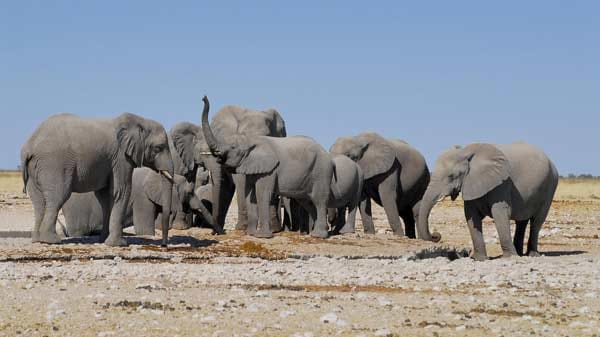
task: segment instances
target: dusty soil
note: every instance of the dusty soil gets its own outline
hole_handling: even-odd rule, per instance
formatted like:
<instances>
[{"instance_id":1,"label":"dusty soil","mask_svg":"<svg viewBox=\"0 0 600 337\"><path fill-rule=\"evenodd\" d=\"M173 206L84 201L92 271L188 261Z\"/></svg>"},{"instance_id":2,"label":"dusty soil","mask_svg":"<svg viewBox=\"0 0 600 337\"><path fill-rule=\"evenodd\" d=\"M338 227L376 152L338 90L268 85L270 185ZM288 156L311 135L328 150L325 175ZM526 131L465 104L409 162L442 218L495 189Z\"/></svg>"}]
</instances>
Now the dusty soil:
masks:
<instances>
[{"instance_id":1,"label":"dusty soil","mask_svg":"<svg viewBox=\"0 0 600 337\"><path fill-rule=\"evenodd\" d=\"M600 201L556 201L540 237L541 258L502 259L493 223L486 220L485 233L490 261L476 263L466 256L471 247L460 202L444 202L432 211L432 227L443 234L442 243L436 244L396 237L391 234L382 209L376 208L374 217L378 234L370 235L359 233L320 240L292 233L283 233L270 240L253 239L231 229L225 236L212 236L207 228L171 232L171 247L165 251L158 246L159 237L128 237L129 248L110 248L97 243L97 237L65 239L61 245L32 244L28 238L1 238L0 246L0 336L358 336L600 336L600 239ZM0 231L30 231L33 220L32 208L28 199L19 193L2 192L0 196ZM236 221L233 207L227 224L231 228Z\"/></svg>"}]
</instances>

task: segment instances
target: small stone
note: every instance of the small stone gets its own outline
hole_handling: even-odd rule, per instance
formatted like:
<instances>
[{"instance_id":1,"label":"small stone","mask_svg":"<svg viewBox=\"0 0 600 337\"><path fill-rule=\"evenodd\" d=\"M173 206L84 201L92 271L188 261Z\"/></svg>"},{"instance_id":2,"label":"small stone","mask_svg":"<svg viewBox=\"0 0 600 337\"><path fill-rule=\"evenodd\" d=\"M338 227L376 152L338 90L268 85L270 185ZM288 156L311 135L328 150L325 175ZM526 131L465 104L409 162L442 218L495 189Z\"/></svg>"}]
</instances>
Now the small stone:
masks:
<instances>
[{"instance_id":1,"label":"small stone","mask_svg":"<svg viewBox=\"0 0 600 337\"><path fill-rule=\"evenodd\" d=\"M389 337L393 336L390 330L386 329L380 329L375 331L374 335L380 337Z\"/></svg>"},{"instance_id":2,"label":"small stone","mask_svg":"<svg viewBox=\"0 0 600 337\"><path fill-rule=\"evenodd\" d=\"M336 323L338 319L337 315L334 313L329 313L324 315L320 318L320 321L323 323Z\"/></svg>"},{"instance_id":3,"label":"small stone","mask_svg":"<svg viewBox=\"0 0 600 337\"><path fill-rule=\"evenodd\" d=\"M200 319L201 322L211 322L216 320L215 316L205 316Z\"/></svg>"}]
</instances>

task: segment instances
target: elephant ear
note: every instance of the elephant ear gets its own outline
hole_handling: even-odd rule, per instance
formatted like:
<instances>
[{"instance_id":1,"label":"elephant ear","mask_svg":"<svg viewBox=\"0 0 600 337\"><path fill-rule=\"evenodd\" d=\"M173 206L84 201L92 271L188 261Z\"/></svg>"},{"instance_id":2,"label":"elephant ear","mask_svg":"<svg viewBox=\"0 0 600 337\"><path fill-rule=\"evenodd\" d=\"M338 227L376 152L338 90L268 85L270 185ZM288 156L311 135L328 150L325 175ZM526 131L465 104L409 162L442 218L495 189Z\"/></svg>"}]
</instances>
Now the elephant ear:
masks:
<instances>
[{"instance_id":1,"label":"elephant ear","mask_svg":"<svg viewBox=\"0 0 600 337\"><path fill-rule=\"evenodd\" d=\"M117 134L117 139L120 147L123 151L126 157L134 163L136 167L142 167L145 147L145 141L144 130L141 124L141 117L129 113L125 113L119 117L118 129Z\"/></svg>"},{"instance_id":2,"label":"elephant ear","mask_svg":"<svg viewBox=\"0 0 600 337\"><path fill-rule=\"evenodd\" d=\"M279 165L279 161L274 152L268 144L264 143L259 143L250 145L247 155L236 169L236 173L248 175L251 174L263 174L271 172Z\"/></svg>"},{"instance_id":3,"label":"elephant ear","mask_svg":"<svg viewBox=\"0 0 600 337\"><path fill-rule=\"evenodd\" d=\"M188 171L193 171L195 164L194 159L195 143L199 137L202 137L200 127L191 123L186 122L177 124L170 130L170 135L177 153L183 162Z\"/></svg>"},{"instance_id":4,"label":"elephant ear","mask_svg":"<svg viewBox=\"0 0 600 337\"><path fill-rule=\"evenodd\" d=\"M393 147L384 139L380 137L370 137L368 138L360 139L366 147L363 154L358 163L364 175L364 179L369 179L377 175L384 173L390 169L396 159L396 153Z\"/></svg>"},{"instance_id":5,"label":"elephant ear","mask_svg":"<svg viewBox=\"0 0 600 337\"><path fill-rule=\"evenodd\" d=\"M490 144L473 144L466 147L462 150L469 161L469 170L464 179L462 186L462 196L463 200L472 200L480 198L493 189L498 186L510 177L510 165L504 154L496 147Z\"/></svg>"}]
</instances>

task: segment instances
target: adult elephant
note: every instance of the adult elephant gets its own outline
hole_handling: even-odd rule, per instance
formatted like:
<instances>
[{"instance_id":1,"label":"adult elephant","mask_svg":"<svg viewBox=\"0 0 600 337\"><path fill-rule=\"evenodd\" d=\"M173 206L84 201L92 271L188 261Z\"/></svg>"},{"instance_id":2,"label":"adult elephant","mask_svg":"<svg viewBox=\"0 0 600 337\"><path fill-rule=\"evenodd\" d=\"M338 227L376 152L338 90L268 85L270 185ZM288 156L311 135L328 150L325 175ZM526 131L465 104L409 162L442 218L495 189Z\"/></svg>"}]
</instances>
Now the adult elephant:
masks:
<instances>
[{"instance_id":1,"label":"adult elephant","mask_svg":"<svg viewBox=\"0 0 600 337\"><path fill-rule=\"evenodd\" d=\"M330 152L347 156L358 164L364 175L364 192L367 198L361 207L361 215L363 212L363 222L366 232L371 233L375 232L372 220L370 198L383 207L390 225L395 235L405 235L400 222L401 216L406 228L406 235L411 238L415 238L415 219L418 214L418 204L422 197L429 182L430 174L424 158L418 151L403 141L385 138L374 132L366 132L353 137L339 137L332 146Z\"/></svg>"},{"instance_id":2,"label":"adult elephant","mask_svg":"<svg viewBox=\"0 0 600 337\"><path fill-rule=\"evenodd\" d=\"M174 169L166 132L159 123L130 113L125 113L113 119L85 119L72 114L60 114L50 117L39 126L22 148L21 153L22 174L25 188L33 202L35 214L35 223L32 235L32 242L58 243L62 240L56 233L55 225L59 211L72 192L94 192L102 207L103 221L101 239L106 244L112 246L123 246L128 243L122 236L122 226L132 187L132 176L134 168L146 166L162 174L168 186L172 188ZM162 245L166 247L168 239L169 213L164 213L162 219L162 228L163 232ZM170 208L171 202L169 197L165 204Z\"/></svg>"},{"instance_id":3,"label":"adult elephant","mask_svg":"<svg viewBox=\"0 0 600 337\"><path fill-rule=\"evenodd\" d=\"M211 152L199 126L189 123L179 123L173 127L170 133L177 150L188 167L192 167L197 164L209 170L212 185L213 221L220 226L224 226L225 218L235 192L237 192L238 220L235 228L243 230L247 228L248 219L246 203L244 197L245 175L229 173ZM243 108L236 106L225 106L214 115L211 125L214 135L219 142L239 142L248 137L261 136L282 137L286 136L285 122L275 109L260 111ZM279 222L273 214L271 223L275 231L279 230ZM275 214L275 206L271 213Z\"/></svg>"},{"instance_id":4,"label":"adult elephant","mask_svg":"<svg viewBox=\"0 0 600 337\"><path fill-rule=\"evenodd\" d=\"M333 164L330 154L312 139L303 136L279 138L279 137L241 135L230 138L225 142L219 140L213 133L208 121L209 102L205 95L202 117L202 130L211 154L227 169L245 176L244 194L248 207L248 233L253 236L266 238L274 236L270 223L274 209L273 202L276 196L293 198L303 203L315 225L312 236L323 238L328 236L326 216L331 180L333 176Z\"/></svg>"},{"instance_id":5,"label":"adult elephant","mask_svg":"<svg viewBox=\"0 0 600 337\"><path fill-rule=\"evenodd\" d=\"M135 233L139 235L155 235L155 222L161 219L164 210L167 198L171 198L170 220L171 226L180 214L190 213L197 210L206 216L210 214L203 205L199 205L194 193L194 184L188 182L184 176L175 174L173 188L169 188L159 174L145 167L134 169L132 183L132 191L125 214L122 227L134 226ZM87 193L73 193L62 208L65 219L63 230L64 236L84 236L99 233L102 227L102 207L92 191Z\"/></svg>"},{"instance_id":6,"label":"adult elephant","mask_svg":"<svg viewBox=\"0 0 600 337\"><path fill-rule=\"evenodd\" d=\"M453 201L462 192L465 214L474 247L473 258L477 260L485 260L487 255L482 233L482 219L488 215L494 219L504 257L523 254L523 240L527 224L530 223L530 233L527 248L527 256L538 256L538 238L540 229L546 218L558 183L558 174L554 165L543 151L527 143L517 143L502 145L475 143L463 147L456 147L442 153L437 160L431 181L422 200L418 227L419 237L424 240L439 241L441 237L439 233L430 234L428 218L434 205L446 196L451 196ZM510 236L510 220L515 220L516 228L513 243Z\"/></svg>"}]
</instances>

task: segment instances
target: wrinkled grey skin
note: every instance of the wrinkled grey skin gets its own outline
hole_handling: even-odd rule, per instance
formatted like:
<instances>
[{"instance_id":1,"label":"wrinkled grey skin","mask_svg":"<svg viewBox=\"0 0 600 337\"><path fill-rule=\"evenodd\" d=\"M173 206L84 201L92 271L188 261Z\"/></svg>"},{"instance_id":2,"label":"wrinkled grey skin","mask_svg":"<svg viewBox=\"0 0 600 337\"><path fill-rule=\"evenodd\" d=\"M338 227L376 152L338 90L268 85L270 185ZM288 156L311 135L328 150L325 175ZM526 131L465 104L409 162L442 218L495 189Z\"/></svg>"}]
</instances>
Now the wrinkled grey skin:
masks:
<instances>
[{"instance_id":1,"label":"wrinkled grey skin","mask_svg":"<svg viewBox=\"0 0 600 337\"><path fill-rule=\"evenodd\" d=\"M422 200L418 227L419 237L424 240L439 241L440 237L439 233L430 234L428 220L431 209L440 200L449 195L454 201L460 192L464 201L464 210L474 247L473 258L477 260L485 260L487 256L485 244L482 233L482 219L488 216L494 218L504 256L523 255L523 242L526 226L530 222L530 232L526 255L539 257L538 246L539 231L548 213L558 182L558 174L556 168L543 151L529 144L519 143L500 145L474 143L462 148L458 147L452 148L439 156L431 181ZM510 236L510 220L516 220L516 229L513 243Z\"/></svg>"},{"instance_id":2,"label":"wrinkled grey skin","mask_svg":"<svg viewBox=\"0 0 600 337\"><path fill-rule=\"evenodd\" d=\"M415 238L415 223L418 216L418 204L422 197L429 182L429 171L424 158L419 152L404 141L387 139L373 132L366 132L353 137L339 137L331 148L330 152L347 156L358 164L364 175L364 186L363 191L367 200L361 203L361 213L366 233L375 233L372 217L370 198L383 207L390 225L395 235L405 235L399 218L402 218L406 228L406 235L411 238Z\"/></svg>"},{"instance_id":3,"label":"wrinkled grey skin","mask_svg":"<svg viewBox=\"0 0 600 337\"><path fill-rule=\"evenodd\" d=\"M55 229L58 212L73 192L82 193L93 191L101 204L103 216L101 239L105 244L113 246L123 246L128 243L122 236L122 226L132 187L132 175L135 167L148 167L164 175L167 184L171 186L174 169L165 129L158 123L130 113L125 113L113 119L85 119L72 114L58 114L49 118L39 126L22 148L21 153L21 163L24 185L34 205L35 223L32 235L32 242L59 243L60 239ZM162 245L167 246L169 218L166 214L162 219L163 235ZM171 198L163 202L170 208Z\"/></svg>"},{"instance_id":4,"label":"wrinkled grey skin","mask_svg":"<svg viewBox=\"0 0 600 337\"><path fill-rule=\"evenodd\" d=\"M211 183L214 187L212 193L213 207L213 221L222 227L225 221L225 217L235 192L237 191L238 205L238 223L235 229L247 229L247 213L243 187L245 186L244 175L232 174L223 167L211 153L199 127L190 123L179 123L170 131L177 149L187 166L192 168L195 163L211 171ZM279 113L273 109L259 111L233 106L226 106L217 112L213 118L211 124L215 137L221 142L236 142L236 138L241 137L239 141L243 141L244 136L262 136L285 137L286 133L285 124ZM275 232L280 229L279 222L272 221Z\"/></svg>"},{"instance_id":5,"label":"wrinkled grey skin","mask_svg":"<svg viewBox=\"0 0 600 337\"><path fill-rule=\"evenodd\" d=\"M212 154L228 169L235 170L235 173L245 175L245 193L248 210L248 234L258 237L273 237L273 232L270 225L276 212L274 200L279 196L293 198L302 203L305 208L310 210L310 217L315 221L315 229L311 232L311 236L324 238L328 236L326 216L330 185L333 173L333 163L329 154L318 143L307 137L276 137L239 135L223 142L214 136L208 121L209 100L204 96L205 107L202 116L202 132Z\"/></svg>"},{"instance_id":6,"label":"wrinkled grey skin","mask_svg":"<svg viewBox=\"0 0 600 337\"><path fill-rule=\"evenodd\" d=\"M332 226L334 232L342 234L347 233L354 233L355 229L355 224L356 212L361 201L364 180L364 176L358 164L347 157L343 155L333 155L333 159L335 168L334 173L334 178L331 183L331 190L330 197L328 201L328 219ZM346 219L346 209L348 209L348 215ZM367 198L362 198L365 203Z\"/></svg>"},{"instance_id":7,"label":"wrinkled grey skin","mask_svg":"<svg viewBox=\"0 0 600 337\"><path fill-rule=\"evenodd\" d=\"M170 224L174 222L175 218L185 210L191 209L190 203L194 203L194 185L188 182L185 177L175 174L173 187L168 186L159 174L147 168L136 168L133 173L132 182L132 190L123 221L123 227L134 226L136 235L154 235L156 221L162 219L163 200L171 199ZM67 202L63 205L62 210L65 217L64 234L73 237L84 236L99 233L102 227L102 207L92 191L87 193L73 193Z\"/></svg>"},{"instance_id":8,"label":"wrinkled grey skin","mask_svg":"<svg viewBox=\"0 0 600 337\"><path fill-rule=\"evenodd\" d=\"M183 160L178 153L173 143L171 136L168 136L169 145L174 165L174 171L175 175L179 175L185 177L186 181L190 182L192 186L192 191L194 188L195 180L194 173L194 168L188 168L183 161ZM173 210L179 207L183 210L175 213L175 218L171 222L171 228L177 229L181 230L190 228L193 223L193 215L191 211L183 204L179 205L174 205L170 208Z\"/></svg>"},{"instance_id":9,"label":"wrinkled grey skin","mask_svg":"<svg viewBox=\"0 0 600 337\"><path fill-rule=\"evenodd\" d=\"M212 218L212 184L208 183L209 184L197 184L195 190L195 196L202 204L207 211L207 215L203 212L197 214L194 221L195 225L199 227L212 226L216 231Z\"/></svg>"},{"instance_id":10,"label":"wrinkled grey skin","mask_svg":"<svg viewBox=\"0 0 600 337\"><path fill-rule=\"evenodd\" d=\"M332 226L331 231L336 234L355 233L355 224L356 212L361 201L366 202L366 198L361 198L363 186L364 178L362 171L356 163L347 157L342 155L332 155L332 160L334 164L334 173L330 188L330 195L327 204L328 208L327 213L328 217L328 221ZM291 230L299 231L307 233L310 231L312 225L308 218L308 213L299 205L295 201L288 198L282 198L287 218L286 226ZM346 210L348 210L348 215L346 218Z\"/></svg>"}]
</instances>

